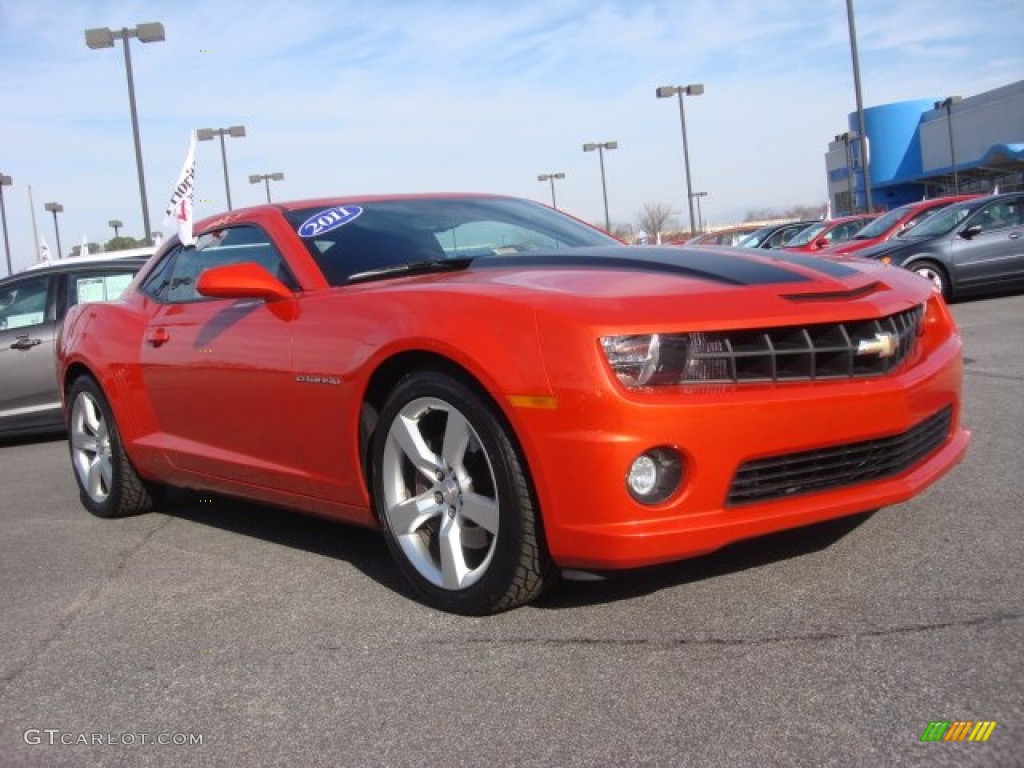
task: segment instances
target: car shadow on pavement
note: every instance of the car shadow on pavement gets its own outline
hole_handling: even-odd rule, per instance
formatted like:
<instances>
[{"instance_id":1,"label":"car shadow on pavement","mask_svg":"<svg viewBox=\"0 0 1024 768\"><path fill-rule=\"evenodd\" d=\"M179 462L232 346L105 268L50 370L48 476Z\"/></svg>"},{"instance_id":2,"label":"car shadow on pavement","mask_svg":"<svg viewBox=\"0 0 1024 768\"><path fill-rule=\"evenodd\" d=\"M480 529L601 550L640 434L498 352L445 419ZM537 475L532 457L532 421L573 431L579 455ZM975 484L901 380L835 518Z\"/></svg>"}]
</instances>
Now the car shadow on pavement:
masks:
<instances>
[{"instance_id":1,"label":"car shadow on pavement","mask_svg":"<svg viewBox=\"0 0 1024 768\"><path fill-rule=\"evenodd\" d=\"M347 562L384 587L416 601L418 597L399 575L382 536L376 531L260 504L217 496L215 504L205 503L212 495L171 489L158 506L158 511L170 516ZM685 584L757 567L826 549L866 521L873 511L733 544L711 554L670 564L611 574L598 581L563 580L532 604L536 608L555 610L627 600Z\"/></svg>"},{"instance_id":2,"label":"car shadow on pavement","mask_svg":"<svg viewBox=\"0 0 1024 768\"><path fill-rule=\"evenodd\" d=\"M377 531L249 501L171 488L156 506L156 511L177 518L346 562L387 588L412 597L412 590L406 586L392 562L382 535ZM216 503L209 504L211 497Z\"/></svg>"},{"instance_id":3,"label":"car shadow on pavement","mask_svg":"<svg viewBox=\"0 0 1024 768\"><path fill-rule=\"evenodd\" d=\"M875 513L872 511L735 543L709 554L668 564L608 574L600 581L564 581L534 603L534 608L557 609L607 603L639 597L665 589L758 567L824 550L844 537L869 519Z\"/></svg>"}]
</instances>

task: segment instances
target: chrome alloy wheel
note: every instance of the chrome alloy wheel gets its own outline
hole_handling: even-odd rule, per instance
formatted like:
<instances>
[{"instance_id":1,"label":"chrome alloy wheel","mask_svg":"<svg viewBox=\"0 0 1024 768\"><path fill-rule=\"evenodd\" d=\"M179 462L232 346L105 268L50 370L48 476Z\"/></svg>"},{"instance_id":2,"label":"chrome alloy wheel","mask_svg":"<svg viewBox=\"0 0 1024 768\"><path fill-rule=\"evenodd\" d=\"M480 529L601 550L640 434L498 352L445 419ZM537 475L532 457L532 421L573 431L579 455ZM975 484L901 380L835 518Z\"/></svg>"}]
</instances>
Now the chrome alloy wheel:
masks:
<instances>
[{"instance_id":1,"label":"chrome alloy wheel","mask_svg":"<svg viewBox=\"0 0 1024 768\"><path fill-rule=\"evenodd\" d=\"M81 487L95 504L102 504L109 497L113 484L113 473L111 439L108 425L98 404L88 392L81 391L76 396L72 406L70 429L72 461Z\"/></svg>"},{"instance_id":2,"label":"chrome alloy wheel","mask_svg":"<svg viewBox=\"0 0 1024 768\"><path fill-rule=\"evenodd\" d=\"M946 288L944 275L938 271L938 269L929 265L922 265L913 269L915 273L929 280L940 294L945 294Z\"/></svg>"},{"instance_id":3,"label":"chrome alloy wheel","mask_svg":"<svg viewBox=\"0 0 1024 768\"><path fill-rule=\"evenodd\" d=\"M386 521L408 561L422 577L435 586L448 590L460 590L471 586L484 576L494 556L499 526L499 508L496 479L491 462L475 429L458 409L449 403L433 397L421 397L406 403L391 423L382 457L382 491Z\"/></svg>"}]
</instances>

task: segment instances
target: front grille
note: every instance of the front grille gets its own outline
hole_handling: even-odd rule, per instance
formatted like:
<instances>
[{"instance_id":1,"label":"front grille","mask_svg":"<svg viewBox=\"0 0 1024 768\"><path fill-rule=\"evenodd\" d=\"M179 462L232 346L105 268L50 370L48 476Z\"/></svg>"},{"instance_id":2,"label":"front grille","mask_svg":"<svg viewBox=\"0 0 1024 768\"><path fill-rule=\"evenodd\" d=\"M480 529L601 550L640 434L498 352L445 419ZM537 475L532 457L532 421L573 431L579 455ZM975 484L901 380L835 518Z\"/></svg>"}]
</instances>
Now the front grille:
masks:
<instances>
[{"instance_id":1,"label":"front grille","mask_svg":"<svg viewBox=\"0 0 1024 768\"><path fill-rule=\"evenodd\" d=\"M833 379L880 376L894 370L912 352L923 311L922 305L880 319L722 332L689 333L665 338L662 343L665 360L686 356L679 384L727 382L735 383Z\"/></svg>"},{"instance_id":2,"label":"front grille","mask_svg":"<svg viewBox=\"0 0 1024 768\"><path fill-rule=\"evenodd\" d=\"M894 476L912 467L936 449L948 435L952 419L952 407L948 406L905 432L894 436L745 462L733 478L727 502L731 506L771 500L844 487Z\"/></svg>"}]
</instances>

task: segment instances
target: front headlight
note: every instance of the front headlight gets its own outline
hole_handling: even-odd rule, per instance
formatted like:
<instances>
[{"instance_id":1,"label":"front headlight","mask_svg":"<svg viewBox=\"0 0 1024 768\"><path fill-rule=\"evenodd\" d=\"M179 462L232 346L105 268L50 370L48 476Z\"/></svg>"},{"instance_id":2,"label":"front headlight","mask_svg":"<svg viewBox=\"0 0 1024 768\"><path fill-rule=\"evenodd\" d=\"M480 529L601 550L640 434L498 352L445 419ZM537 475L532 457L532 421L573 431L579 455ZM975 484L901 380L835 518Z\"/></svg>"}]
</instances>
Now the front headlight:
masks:
<instances>
[{"instance_id":1,"label":"front headlight","mask_svg":"<svg viewBox=\"0 0 1024 768\"><path fill-rule=\"evenodd\" d=\"M624 386L632 389L652 386L702 382L729 381L734 377L730 362L732 349L728 340L720 333L685 333L681 334L658 334L607 336L600 339L603 351L615 375Z\"/></svg>"},{"instance_id":2,"label":"front headlight","mask_svg":"<svg viewBox=\"0 0 1024 768\"><path fill-rule=\"evenodd\" d=\"M658 368L660 353L660 334L650 334L648 335L637 335L602 337L600 341L605 354L618 379L627 387L642 387L648 384Z\"/></svg>"}]
</instances>

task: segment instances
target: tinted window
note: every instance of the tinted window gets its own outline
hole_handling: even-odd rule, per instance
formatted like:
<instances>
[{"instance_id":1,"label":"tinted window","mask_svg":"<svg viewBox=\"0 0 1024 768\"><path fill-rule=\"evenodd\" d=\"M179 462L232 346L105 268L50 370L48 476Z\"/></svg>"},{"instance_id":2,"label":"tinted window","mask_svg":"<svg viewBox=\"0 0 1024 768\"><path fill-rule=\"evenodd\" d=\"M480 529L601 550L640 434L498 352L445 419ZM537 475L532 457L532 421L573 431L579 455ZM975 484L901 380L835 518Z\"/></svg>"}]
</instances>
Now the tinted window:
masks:
<instances>
[{"instance_id":1,"label":"tinted window","mask_svg":"<svg viewBox=\"0 0 1024 768\"><path fill-rule=\"evenodd\" d=\"M263 267L293 291L297 289L297 284L285 265L280 253L263 231L253 226L238 226L212 231L199 237L194 247L179 247L168 253L146 281L142 288L145 293L162 302L177 303L208 300L197 292L196 283L201 273L208 268L246 262L254 262Z\"/></svg>"},{"instance_id":2,"label":"tinted window","mask_svg":"<svg viewBox=\"0 0 1024 768\"><path fill-rule=\"evenodd\" d=\"M48 299L51 279L47 276L21 280L0 289L0 330L9 330L42 324L53 319L52 312Z\"/></svg>"},{"instance_id":3,"label":"tinted window","mask_svg":"<svg viewBox=\"0 0 1024 768\"><path fill-rule=\"evenodd\" d=\"M977 224L981 226L983 231L993 230L1017 226L1022 224L1020 199L1009 198L996 201L986 205L970 223L972 225Z\"/></svg>"}]
</instances>

